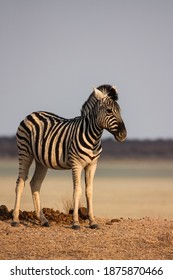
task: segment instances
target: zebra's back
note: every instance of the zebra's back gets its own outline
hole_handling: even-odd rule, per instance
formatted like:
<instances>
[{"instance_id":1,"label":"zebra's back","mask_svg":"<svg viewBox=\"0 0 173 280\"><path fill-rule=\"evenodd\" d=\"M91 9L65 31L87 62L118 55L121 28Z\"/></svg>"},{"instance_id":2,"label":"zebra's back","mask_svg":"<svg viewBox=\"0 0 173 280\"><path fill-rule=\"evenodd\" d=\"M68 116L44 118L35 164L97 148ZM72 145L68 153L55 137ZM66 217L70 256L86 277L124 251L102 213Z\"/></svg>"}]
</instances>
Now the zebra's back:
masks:
<instances>
[{"instance_id":1,"label":"zebra's back","mask_svg":"<svg viewBox=\"0 0 173 280\"><path fill-rule=\"evenodd\" d=\"M54 114L42 111L38 112L34 112L26 117L20 124L18 128L17 134L17 140L19 155L23 156L33 155L36 161L49 168L58 169L71 169L70 163L68 160L68 155L66 151L67 147L67 142L64 141L70 133L70 120L65 119Z\"/></svg>"},{"instance_id":2,"label":"zebra's back","mask_svg":"<svg viewBox=\"0 0 173 280\"><path fill-rule=\"evenodd\" d=\"M72 119L65 119L54 114L42 111L38 112L35 112L29 115L21 122L17 132L17 141L19 153L19 158L24 158L32 154L36 161L49 168L58 169L71 169L72 159L77 159L83 167L92 161L100 156L101 150L101 143L99 142L93 146L91 132L88 128L89 124L87 120L83 118L79 117Z\"/></svg>"}]
</instances>

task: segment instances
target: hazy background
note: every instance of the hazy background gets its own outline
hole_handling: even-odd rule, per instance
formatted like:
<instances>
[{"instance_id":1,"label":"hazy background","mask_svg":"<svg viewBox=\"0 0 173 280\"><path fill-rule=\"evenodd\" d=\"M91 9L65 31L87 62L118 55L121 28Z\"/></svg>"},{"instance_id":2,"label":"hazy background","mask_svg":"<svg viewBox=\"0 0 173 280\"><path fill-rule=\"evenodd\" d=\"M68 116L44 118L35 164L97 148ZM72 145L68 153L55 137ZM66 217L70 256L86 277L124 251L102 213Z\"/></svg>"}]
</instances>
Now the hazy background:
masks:
<instances>
[{"instance_id":1,"label":"hazy background","mask_svg":"<svg viewBox=\"0 0 173 280\"><path fill-rule=\"evenodd\" d=\"M117 86L119 93L119 102L122 109L122 114L128 130L128 138L150 139L161 138L173 138L173 92L173 0L89 0L85 1L79 0L0 0L0 131L0 135L13 135L16 131L18 124L26 115L35 110L47 110L69 118L79 115L82 105L92 90L91 85L98 86L105 83L109 83Z\"/></svg>"}]
</instances>

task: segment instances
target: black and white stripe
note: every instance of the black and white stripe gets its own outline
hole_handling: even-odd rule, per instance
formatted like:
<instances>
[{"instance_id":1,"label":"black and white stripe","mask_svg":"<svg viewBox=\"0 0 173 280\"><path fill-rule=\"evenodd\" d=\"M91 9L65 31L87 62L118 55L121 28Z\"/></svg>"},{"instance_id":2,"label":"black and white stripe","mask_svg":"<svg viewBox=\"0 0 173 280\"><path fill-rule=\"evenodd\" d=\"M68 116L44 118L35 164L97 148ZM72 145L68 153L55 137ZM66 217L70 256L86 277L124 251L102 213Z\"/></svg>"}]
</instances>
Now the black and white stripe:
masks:
<instances>
[{"instance_id":1,"label":"black and white stripe","mask_svg":"<svg viewBox=\"0 0 173 280\"><path fill-rule=\"evenodd\" d=\"M66 119L51 113L42 111L32 113L25 118L20 124L17 133L17 141L19 156L19 175L16 188L16 201L13 216L13 226L18 222L18 207L20 200L20 193L28 174L29 168L34 158L36 162L36 169L31 184L32 194L37 193L36 197L39 196L40 187L46 173L47 168L58 169L72 169L74 188L74 227L78 227L78 218L77 214L78 198L80 191L80 177L82 169L88 170L90 165L93 169L92 176L86 175L87 180L92 182L86 183L92 185L93 178L97 162L102 150L101 145L101 138L103 129L107 129L111 133L112 133L117 141L123 141L126 136L126 130L120 114L120 109L117 102L118 96L115 88L109 85L103 85L94 90L82 107L80 116L73 119ZM39 203L39 198L35 198L35 208L38 216L41 220L42 224L48 224L42 212ZM87 197L90 226L96 225L93 216L90 204L92 204ZM92 186L87 187L91 188Z\"/></svg>"}]
</instances>

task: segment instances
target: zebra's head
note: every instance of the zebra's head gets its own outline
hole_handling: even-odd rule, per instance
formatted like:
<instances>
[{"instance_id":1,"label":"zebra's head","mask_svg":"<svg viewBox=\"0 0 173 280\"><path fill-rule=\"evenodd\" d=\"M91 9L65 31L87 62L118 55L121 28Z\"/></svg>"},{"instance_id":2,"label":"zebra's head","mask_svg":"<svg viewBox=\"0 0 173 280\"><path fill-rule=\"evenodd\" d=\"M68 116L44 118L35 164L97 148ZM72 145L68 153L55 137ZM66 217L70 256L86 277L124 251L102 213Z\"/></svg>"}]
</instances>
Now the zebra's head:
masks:
<instances>
[{"instance_id":1,"label":"zebra's head","mask_svg":"<svg viewBox=\"0 0 173 280\"><path fill-rule=\"evenodd\" d=\"M120 108L117 102L118 98L118 96L116 88L110 85L103 85L96 88L92 88L94 89L93 94L98 101L97 104L96 108L97 122L99 126L103 129L105 129L111 133L115 138L118 142L122 142L125 140L127 133L124 122L123 121L120 112Z\"/></svg>"}]
</instances>

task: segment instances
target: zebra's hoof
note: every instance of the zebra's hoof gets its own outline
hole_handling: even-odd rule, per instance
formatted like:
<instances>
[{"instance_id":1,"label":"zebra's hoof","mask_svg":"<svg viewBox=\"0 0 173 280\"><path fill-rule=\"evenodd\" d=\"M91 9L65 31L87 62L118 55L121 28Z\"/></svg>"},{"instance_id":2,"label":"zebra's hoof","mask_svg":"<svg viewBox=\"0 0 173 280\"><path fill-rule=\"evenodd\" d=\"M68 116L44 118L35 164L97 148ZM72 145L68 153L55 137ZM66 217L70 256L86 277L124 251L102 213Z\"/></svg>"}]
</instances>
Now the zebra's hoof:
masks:
<instances>
[{"instance_id":1,"label":"zebra's hoof","mask_svg":"<svg viewBox=\"0 0 173 280\"><path fill-rule=\"evenodd\" d=\"M78 225L74 225L73 224L72 229L77 230L81 229L80 228L80 226Z\"/></svg>"},{"instance_id":2,"label":"zebra's hoof","mask_svg":"<svg viewBox=\"0 0 173 280\"><path fill-rule=\"evenodd\" d=\"M43 227L49 227L49 223L48 222L44 222L46 223L42 224Z\"/></svg>"},{"instance_id":3,"label":"zebra's hoof","mask_svg":"<svg viewBox=\"0 0 173 280\"><path fill-rule=\"evenodd\" d=\"M94 229L99 229L99 225L97 224L93 224L89 226L91 227L89 228Z\"/></svg>"},{"instance_id":4,"label":"zebra's hoof","mask_svg":"<svg viewBox=\"0 0 173 280\"><path fill-rule=\"evenodd\" d=\"M20 226L19 225L19 222L12 221L11 224L11 226L16 227Z\"/></svg>"}]
</instances>

